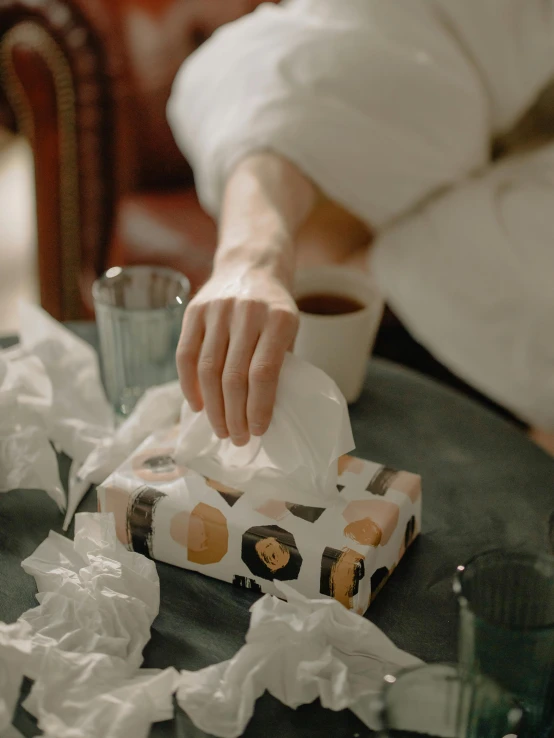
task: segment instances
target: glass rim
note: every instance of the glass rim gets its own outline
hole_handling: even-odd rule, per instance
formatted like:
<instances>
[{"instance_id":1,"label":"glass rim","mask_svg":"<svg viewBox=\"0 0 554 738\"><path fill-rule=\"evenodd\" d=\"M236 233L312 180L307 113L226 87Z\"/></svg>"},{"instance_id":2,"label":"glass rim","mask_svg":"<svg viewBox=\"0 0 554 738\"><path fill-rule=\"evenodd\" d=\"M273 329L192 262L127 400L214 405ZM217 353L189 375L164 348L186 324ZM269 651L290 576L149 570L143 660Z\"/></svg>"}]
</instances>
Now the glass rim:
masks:
<instances>
[{"instance_id":1,"label":"glass rim","mask_svg":"<svg viewBox=\"0 0 554 738\"><path fill-rule=\"evenodd\" d=\"M373 699L373 711L380 714L381 722L383 712L386 708L388 695L396 686L399 680L413 673L426 669L431 673L435 671L439 674L443 673L445 677L463 681L465 677L477 687L484 684L493 685L507 695L493 678L481 672L474 672L464 668L462 664L455 662L424 662L411 666L405 667L394 673L385 675L382 680L383 685L380 694ZM522 716L521 707L514 697L512 709L520 711L515 717L519 722ZM506 717L507 721L511 715L507 713Z\"/></svg>"},{"instance_id":2,"label":"glass rim","mask_svg":"<svg viewBox=\"0 0 554 738\"><path fill-rule=\"evenodd\" d=\"M397 684L400 679L414 672L416 672L424 668L434 668L441 667L454 671L458 669L458 665L453 662L424 662L405 667L393 673L387 673L381 680L381 691L373 697L371 704L371 708L374 714L378 717L380 722L383 723L383 715L387 705L387 700L391 691Z\"/></svg>"},{"instance_id":3,"label":"glass rim","mask_svg":"<svg viewBox=\"0 0 554 738\"><path fill-rule=\"evenodd\" d=\"M384 687L384 693L388 692L402 678L420 670L427 669L430 671L435 671L440 672L441 670L450 675L463 678L464 674L468 676L473 680L479 680L497 683L489 677L481 672L475 673L464 668L462 664L452 661L430 661L405 667L397 671L393 674L388 674L383 677Z\"/></svg>"},{"instance_id":4,"label":"glass rim","mask_svg":"<svg viewBox=\"0 0 554 738\"><path fill-rule=\"evenodd\" d=\"M548 623L531 627L517 626L507 626L503 624L494 623L488 618L477 613L472 605L471 599L467 596L467 587L464 592L464 579L469 568L476 563L497 557L504 560L508 557L515 561L529 562L540 560L552 567L552 574L554 580L554 556L546 552L534 552L529 550L497 547L474 555L464 564L458 566L453 579L453 590L458 600L460 606L469 609L476 618L495 627L500 630L515 632L528 632L532 633L549 632L554 629L554 618Z\"/></svg>"},{"instance_id":5,"label":"glass rim","mask_svg":"<svg viewBox=\"0 0 554 738\"><path fill-rule=\"evenodd\" d=\"M150 308L141 307L139 308L118 306L112 304L102 297L101 292L102 287L108 285L112 280L116 280L125 274L145 272L147 271L174 279L176 283L180 284L186 300L190 297L191 289L190 281L183 273L169 267L146 265L131 265L122 267L116 266L110 268L95 280L92 285L92 295L95 306L105 307L115 312L136 313L149 313L169 311L179 311L186 307L185 303L168 304L162 307Z\"/></svg>"}]
</instances>

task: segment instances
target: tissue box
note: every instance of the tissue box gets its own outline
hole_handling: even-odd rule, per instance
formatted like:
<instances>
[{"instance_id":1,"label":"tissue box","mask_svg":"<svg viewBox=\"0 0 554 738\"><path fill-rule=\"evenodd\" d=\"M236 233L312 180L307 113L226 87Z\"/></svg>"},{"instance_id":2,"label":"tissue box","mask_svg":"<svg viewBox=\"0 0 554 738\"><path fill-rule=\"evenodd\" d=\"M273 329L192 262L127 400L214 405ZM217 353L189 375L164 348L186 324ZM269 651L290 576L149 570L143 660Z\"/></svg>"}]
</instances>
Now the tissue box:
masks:
<instances>
[{"instance_id":1,"label":"tissue box","mask_svg":"<svg viewBox=\"0 0 554 738\"><path fill-rule=\"evenodd\" d=\"M339 483L340 501L330 507L311 507L272 499L255 508L248 496L177 465L174 460L178 428L151 436L131 457L98 488L99 511L115 513L117 537L128 548L154 559L199 572L244 588L279 596L274 580L288 582L309 598L333 597L350 609L363 614L421 529L421 481L419 476L348 456L339 459Z\"/></svg>"}]
</instances>

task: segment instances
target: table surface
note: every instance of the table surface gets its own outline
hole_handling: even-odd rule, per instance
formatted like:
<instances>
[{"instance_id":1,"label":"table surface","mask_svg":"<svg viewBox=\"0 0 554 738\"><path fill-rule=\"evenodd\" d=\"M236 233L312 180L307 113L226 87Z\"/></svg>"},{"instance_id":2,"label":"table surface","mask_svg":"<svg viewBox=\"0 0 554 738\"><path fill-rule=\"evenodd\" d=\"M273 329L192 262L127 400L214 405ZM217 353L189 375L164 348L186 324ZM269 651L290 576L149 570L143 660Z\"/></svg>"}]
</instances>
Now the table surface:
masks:
<instances>
[{"instance_id":1,"label":"table surface","mask_svg":"<svg viewBox=\"0 0 554 738\"><path fill-rule=\"evenodd\" d=\"M374 360L370 364L362 398L350 411L358 456L422 474L424 492L422 533L370 608L368 615L398 646L427 661L456 660L457 607L450 583L456 566L480 551L503 545L548 550L553 544L551 532L554 526L554 460L532 444L519 429L474 402L412 372L386 362ZM198 669L229 658L242 646L249 622L249 608L257 596L202 575L159 563L161 609L144 653L146 667ZM12 622L35 603L35 582L19 566L52 529L61 532L62 519L53 502L42 492L17 490L0 496L0 620ZM373 734L348 711L332 713L315 704L293 711L266 694L257 703L255 715L243 736L257 738L271 732L281 738L309 738L328 734L336 738L366 738ZM201 738L207 734L195 728L179 708L173 721L153 725L152 738L186 737ZM15 723L25 736L38 735L34 721L20 707ZM75 324L72 329L95 346L96 334L93 324ZM95 492L91 490L79 510L92 512L96 507ZM61 458L62 479L67 476L69 461Z\"/></svg>"}]
</instances>

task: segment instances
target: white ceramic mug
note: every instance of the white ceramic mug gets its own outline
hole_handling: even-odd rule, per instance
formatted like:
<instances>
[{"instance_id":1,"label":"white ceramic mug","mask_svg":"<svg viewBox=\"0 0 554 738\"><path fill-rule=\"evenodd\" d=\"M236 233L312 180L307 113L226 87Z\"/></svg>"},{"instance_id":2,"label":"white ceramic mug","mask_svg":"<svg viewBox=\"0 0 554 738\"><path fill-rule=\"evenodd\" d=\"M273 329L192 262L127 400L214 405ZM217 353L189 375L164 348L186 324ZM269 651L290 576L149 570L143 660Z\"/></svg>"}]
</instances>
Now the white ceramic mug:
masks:
<instances>
[{"instance_id":1,"label":"white ceramic mug","mask_svg":"<svg viewBox=\"0 0 554 738\"><path fill-rule=\"evenodd\" d=\"M295 278L294 294L296 301L306 296L323 295L339 296L355 301L364 307L353 312L332 315L301 312L299 333L295 344L294 353L323 370L334 380L350 405L360 397L365 377L368 359L372 350L383 313L384 301L370 277L351 268L339 266L318 266L299 270Z\"/></svg>"}]
</instances>

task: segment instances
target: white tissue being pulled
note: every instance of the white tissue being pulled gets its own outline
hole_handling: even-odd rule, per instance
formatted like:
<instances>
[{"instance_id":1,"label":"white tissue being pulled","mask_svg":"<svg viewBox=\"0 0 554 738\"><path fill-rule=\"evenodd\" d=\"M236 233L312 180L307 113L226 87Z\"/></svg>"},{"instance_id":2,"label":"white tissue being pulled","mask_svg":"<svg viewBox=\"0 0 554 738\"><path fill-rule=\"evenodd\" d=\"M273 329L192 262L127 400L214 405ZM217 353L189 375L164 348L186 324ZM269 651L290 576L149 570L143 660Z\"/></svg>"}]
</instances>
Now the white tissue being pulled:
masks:
<instances>
[{"instance_id":1,"label":"white tissue being pulled","mask_svg":"<svg viewBox=\"0 0 554 738\"><path fill-rule=\"evenodd\" d=\"M354 444L347 405L337 386L325 373L291 354L287 354L280 377L273 417L269 428L263 437L253 437L246 446L238 448L228 439L220 440L212 430L206 412L193 413L186 402L183 406L181 417L181 430L176 453L177 462L207 477L261 499L270 498L308 504L328 505L337 500L338 457L353 450Z\"/></svg>"},{"instance_id":2,"label":"white tissue being pulled","mask_svg":"<svg viewBox=\"0 0 554 738\"><path fill-rule=\"evenodd\" d=\"M114 413L105 396L101 381L97 354L89 345L36 306L22 305L20 309L20 346L0 352L0 492L16 489L44 489L62 510L67 509L64 525L66 531L75 512L90 485L100 483L111 473L154 431L177 422L183 397L176 381L153 388L145 393L130 416L116 429ZM69 482L69 492L67 504L59 475L56 455L53 446L73 460Z\"/></svg>"},{"instance_id":3,"label":"white tissue being pulled","mask_svg":"<svg viewBox=\"0 0 554 738\"><path fill-rule=\"evenodd\" d=\"M116 539L114 518L111 514L80 514L76 516L74 542L53 532L22 565L25 571L34 576L37 584L39 606L26 612L13 627L0 624L0 687L7 668L12 678L7 692L0 690L0 737L11 722L23 675L35 681L24 706L37 720L39 726L49 738L145 738L152 722L171 718L173 714L172 696L179 676L173 667L164 671L148 669L140 670L143 649L150 638L150 627L159 610L159 580L154 563L141 555L125 550Z\"/></svg>"},{"instance_id":4,"label":"white tissue being pulled","mask_svg":"<svg viewBox=\"0 0 554 738\"><path fill-rule=\"evenodd\" d=\"M379 726L371 707L371 699L381 693L384 676L421 663L418 659L399 649L371 622L348 610L335 600L309 600L284 583L276 584L288 601L284 602L268 594L253 605L250 626L245 644L231 660L194 672L182 672L177 694L178 703L198 728L221 738L234 738L242 734L253 713L256 699L266 690L286 705L295 708L319 698L323 706L332 710L350 709L369 727L377 730Z\"/></svg>"}]
</instances>

